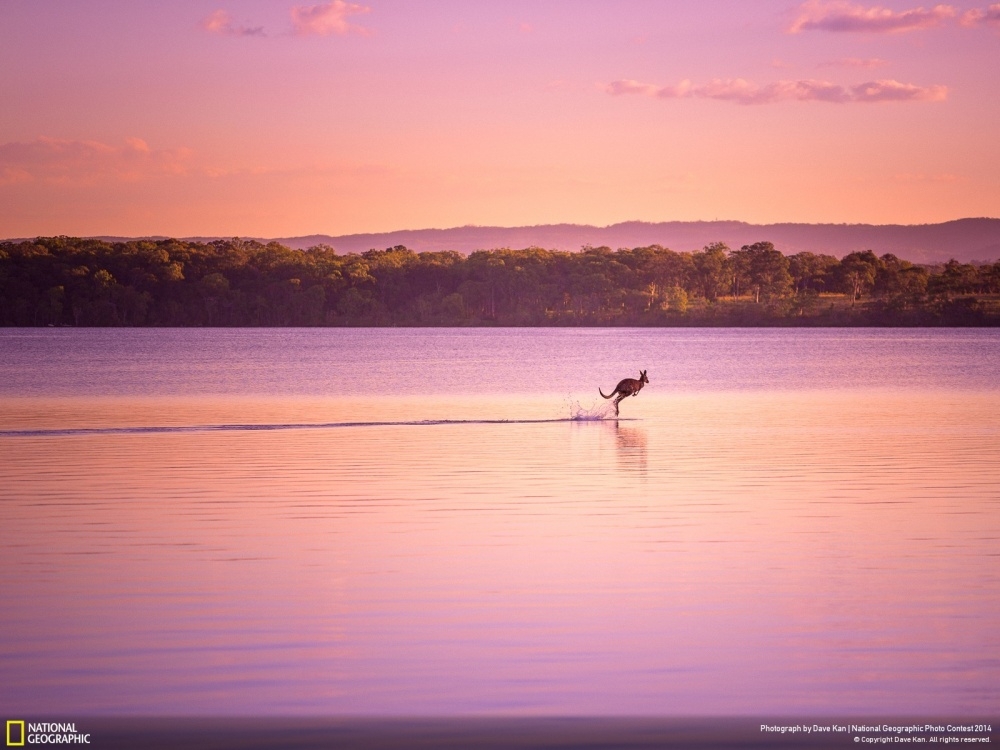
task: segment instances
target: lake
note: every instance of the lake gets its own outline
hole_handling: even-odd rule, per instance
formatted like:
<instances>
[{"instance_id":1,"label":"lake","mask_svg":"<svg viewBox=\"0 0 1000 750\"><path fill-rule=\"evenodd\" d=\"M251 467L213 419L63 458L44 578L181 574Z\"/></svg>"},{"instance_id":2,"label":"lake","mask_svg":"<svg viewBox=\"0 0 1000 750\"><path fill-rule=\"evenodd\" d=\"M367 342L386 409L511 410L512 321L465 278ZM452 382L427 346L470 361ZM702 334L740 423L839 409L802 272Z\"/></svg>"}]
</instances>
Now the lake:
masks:
<instances>
[{"instance_id":1,"label":"lake","mask_svg":"<svg viewBox=\"0 0 1000 750\"><path fill-rule=\"evenodd\" d=\"M11 715L499 716L996 715L1000 692L1000 330L750 329L0 329L0 669L0 702ZM642 369L651 382L614 415L599 394Z\"/></svg>"}]
</instances>

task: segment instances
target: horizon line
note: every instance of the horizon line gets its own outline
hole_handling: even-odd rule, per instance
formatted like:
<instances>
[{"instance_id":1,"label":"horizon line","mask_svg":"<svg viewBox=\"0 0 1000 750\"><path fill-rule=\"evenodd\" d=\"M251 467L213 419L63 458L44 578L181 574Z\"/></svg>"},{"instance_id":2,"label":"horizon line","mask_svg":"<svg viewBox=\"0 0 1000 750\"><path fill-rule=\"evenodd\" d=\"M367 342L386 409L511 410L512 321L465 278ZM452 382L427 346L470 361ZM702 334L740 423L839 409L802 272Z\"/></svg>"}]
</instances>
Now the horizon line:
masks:
<instances>
[{"instance_id":1,"label":"horizon line","mask_svg":"<svg viewBox=\"0 0 1000 750\"><path fill-rule=\"evenodd\" d=\"M821 227L921 227L938 226L966 221L1000 221L1000 216L965 216L936 222L912 223L825 222L786 221L759 223L736 219L712 219L651 221L638 219L627 220L604 225L563 222L516 225L482 224L466 224L447 227L426 227L333 234L322 232L267 237L236 234L147 234L133 235L108 233L79 235L75 234L39 234L23 237L0 238L0 243L20 242L47 237L62 237L84 239L99 239L154 240L172 239L185 240L208 239L287 240L293 240L314 237L344 238L394 234L409 232L442 232L466 229L494 229L509 230L557 227L574 227L598 229L607 229L628 225L701 224L737 224L755 227L774 227L791 225Z\"/></svg>"}]
</instances>

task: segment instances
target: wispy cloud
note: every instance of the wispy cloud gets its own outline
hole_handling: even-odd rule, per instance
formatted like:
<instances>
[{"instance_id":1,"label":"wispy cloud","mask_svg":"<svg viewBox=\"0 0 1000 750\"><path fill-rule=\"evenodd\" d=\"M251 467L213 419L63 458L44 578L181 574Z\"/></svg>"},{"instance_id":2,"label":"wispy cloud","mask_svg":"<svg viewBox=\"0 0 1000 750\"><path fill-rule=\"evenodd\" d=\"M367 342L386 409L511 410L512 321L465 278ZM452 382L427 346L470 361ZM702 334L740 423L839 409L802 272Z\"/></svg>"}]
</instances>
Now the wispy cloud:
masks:
<instances>
[{"instance_id":1,"label":"wispy cloud","mask_svg":"<svg viewBox=\"0 0 1000 750\"><path fill-rule=\"evenodd\" d=\"M292 7L291 12L294 33L301 36L312 35L326 36L331 34L342 35L353 33L367 36L372 32L366 28L348 21L348 17L370 13L369 7L340 0L333 0L332 2L311 6L301 5Z\"/></svg>"},{"instance_id":2,"label":"wispy cloud","mask_svg":"<svg viewBox=\"0 0 1000 750\"><path fill-rule=\"evenodd\" d=\"M658 87L653 84L643 83L630 79L620 79L612 82L605 87L606 93L615 96L630 94L638 94L650 96L664 96L661 92L666 89L663 87Z\"/></svg>"},{"instance_id":3,"label":"wispy cloud","mask_svg":"<svg viewBox=\"0 0 1000 750\"><path fill-rule=\"evenodd\" d=\"M819 0L809 0L800 6L797 16L788 28L789 33L798 33L805 30L818 30L836 32L854 32L887 33L912 31L934 27L958 14L953 6L940 4L926 10L922 7L898 12L877 6L866 7L841 0L826 2Z\"/></svg>"},{"instance_id":4,"label":"wispy cloud","mask_svg":"<svg viewBox=\"0 0 1000 750\"><path fill-rule=\"evenodd\" d=\"M859 58L849 57L821 62L816 66L819 68L838 68L861 69L873 69L887 66L889 61L879 58Z\"/></svg>"},{"instance_id":5,"label":"wispy cloud","mask_svg":"<svg viewBox=\"0 0 1000 750\"><path fill-rule=\"evenodd\" d=\"M850 97L849 101L868 102L903 101L922 101L937 102L944 101L947 97L947 87L942 85L935 85L924 87L913 84L901 83L891 79L868 82L849 87Z\"/></svg>"},{"instance_id":6,"label":"wispy cloud","mask_svg":"<svg viewBox=\"0 0 1000 750\"><path fill-rule=\"evenodd\" d=\"M981 26L992 26L1000 29L1000 3L990 5L984 9L972 9L964 13L961 18L962 25L970 27Z\"/></svg>"},{"instance_id":7,"label":"wispy cloud","mask_svg":"<svg viewBox=\"0 0 1000 750\"><path fill-rule=\"evenodd\" d=\"M263 26L251 27L235 23L230 15L227 11L220 9L215 11L202 21L202 28L212 33L231 36L265 36Z\"/></svg>"},{"instance_id":8,"label":"wispy cloud","mask_svg":"<svg viewBox=\"0 0 1000 750\"><path fill-rule=\"evenodd\" d=\"M924 87L890 80L872 81L850 86L815 80L783 80L761 86L744 79L714 79L706 84L696 85L687 79L673 86L662 86L630 80L617 80L604 87L605 92L613 96L635 94L664 99L699 98L722 100L746 105L774 103L784 101L821 101L833 103L860 103L920 101L943 101L947 96L947 88L943 86Z\"/></svg>"},{"instance_id":9,"label":"wispy cloud","mask_svg":"<svg viewBox=\"0 0 1000 750\"><path fill-rule=\"evenodd\" d=\"M122 146L114 146L95 141L54 139L43 136L27 142L11 142L0 144L0 184L7 184L39 181L52 184L85 185L108 179L130 182L168 175L187 174L192 153L189 149L154 150L141 138L128 138Z\"/></svg>"}]
</instances>

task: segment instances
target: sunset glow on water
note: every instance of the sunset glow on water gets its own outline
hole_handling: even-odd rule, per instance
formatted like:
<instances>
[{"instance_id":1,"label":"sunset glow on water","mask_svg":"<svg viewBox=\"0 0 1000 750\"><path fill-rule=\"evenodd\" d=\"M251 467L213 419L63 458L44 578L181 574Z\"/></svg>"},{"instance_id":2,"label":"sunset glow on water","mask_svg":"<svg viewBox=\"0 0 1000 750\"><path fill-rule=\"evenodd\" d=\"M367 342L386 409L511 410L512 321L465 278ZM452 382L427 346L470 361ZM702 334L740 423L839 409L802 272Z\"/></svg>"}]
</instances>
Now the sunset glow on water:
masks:
<instances>
[{"instance_id":1,"label":"sunset glow on water","mask_svg":"<svg viewBox=\"0 0 1000 750\"><path fill-rule=\"evenodd\" d=\"M110 335L126 350L158 349L159 357L106 377L121 393L94 394L94 380L79 383L82 397L41 379L24 394L2 393L0 508L4 637L0 657L12 675L0 694L13 709L125 714L520 715L730 715L784 712L976 712L997 706L1000 604L1000 469L997 465L1000 393L990 379L1000 338L980 331L964 342L944 332L649 331L617 344L613 361L597 355L611 331L363 332L324 331L78 332L28 342L4 333L5 383L18 382L20 363L70 335L79 371L91 373ZM371 371L398 369L452 346L484 360L513 340L522 354L487 380L515 384L503 390L386 394L357 383L333 394L354 370L342 343L361 336ZM831 389L822 375L872 344L875 335L895 372L906 372L906 352L926 358L919 379ZM298 366L298 384L329 378L330 393L261 394L239 376L269 341L274 372L289 366L288 352L326 351L328 360ZM729 339L714 371L772 375L774 351L824 351L822 357L789 355L786 374L764 389L707 373L700 389L674 387L699 360L674 361L675 351ZM533 393L519 385L553 353L589 342L591 364L574 391ZM601 407L595 390L620 376L623 361L649 368L650 386L622 404L622 421L572 421L571 409ZM206 353L197 397L170 393L191 349L228 353L225 363ZM448 367L423 362L423 383L442 383ZM236 372L209 394L212 372Z\"/></svg>"}]
</instances>

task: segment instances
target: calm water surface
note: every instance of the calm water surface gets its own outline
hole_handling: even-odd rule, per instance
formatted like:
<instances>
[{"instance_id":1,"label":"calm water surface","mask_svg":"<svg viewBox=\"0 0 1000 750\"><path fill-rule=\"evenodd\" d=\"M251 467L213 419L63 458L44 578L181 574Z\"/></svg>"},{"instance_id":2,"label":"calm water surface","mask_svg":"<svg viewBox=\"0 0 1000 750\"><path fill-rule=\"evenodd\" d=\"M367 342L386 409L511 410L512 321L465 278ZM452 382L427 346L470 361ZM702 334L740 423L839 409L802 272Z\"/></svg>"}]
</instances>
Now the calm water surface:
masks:
<instances>
[{"instance_id":1,"label":"calm water surface","mask_svg":"<svg viewBox=\"0 0 1000 750\"><path fill-rule=\"evenodd\" d=\"M1000 332L985 330L6 330L0 330L0 704L14 713L428 715L634 715L991 713L1000 703ZM596 391L647 368L651 383L612 420Z\"/></svg>"}]
</instances>

